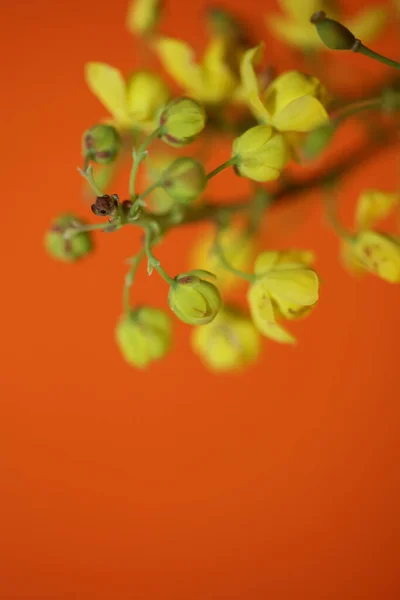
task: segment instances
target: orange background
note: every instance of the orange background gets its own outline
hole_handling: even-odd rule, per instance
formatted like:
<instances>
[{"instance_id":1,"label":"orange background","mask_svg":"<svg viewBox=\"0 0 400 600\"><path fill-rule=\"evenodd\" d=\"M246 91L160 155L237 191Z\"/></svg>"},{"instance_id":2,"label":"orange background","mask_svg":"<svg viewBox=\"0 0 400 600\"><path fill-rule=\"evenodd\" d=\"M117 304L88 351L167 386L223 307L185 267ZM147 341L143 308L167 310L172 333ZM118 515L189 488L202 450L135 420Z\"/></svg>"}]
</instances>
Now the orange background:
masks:
<instances>
[{"instance_id":1,"label":"orange background","mask_svg":"<svg viewBox=\"0 0 400 600\"><path fill-rule=\"evenodd\" d=\"M206 372L189 349L189 328L176 322L175 352L145 373L132 370L121 359L113 341L113 328L120 311L125 257L134 253L139 239L129 231L97 236L97 254L75 266L58 264L43 254L42 235L54 215L67 209L88 217L75 167L80 163L80 133L105 113L86 88L82 75L85 60L104 60L127 71L137 63L136 46L123 28L126 1L1 1L3 58L1 103L2 215L2 265L1 394L0 595L1 599L219 600L306 599L387 600L399 598L399 395L398 378L399 288L371 278L354 280L338 265L336 237L327 229L317 194L310 195L306 217L279 243L316 249L319 270L325 282L319 307L309 319L293 328L301 340L295 349L267 342L261 362L244 376L214 376ZM393 147L361 167L344 182L342 202L350 218L356 196L365 185L394 189L396 157ZM200 22L205 0L170 0L164 31L192 40L199 49L205 40ZM160 250L166 269L176 273L186 267L182 251L191 244L193 229L173 233ZM135 291L137 299L164 306L166 289L161 279L141 273ZM253 24L255 37L266 37L261 17L273 2L225 2ZM271 42L271 52L282 68L294 64L279 44ZM235 195L234 179L224 174L213 190ZM361 56L353 75L371 67ZM388 41L375 45L378 50L390 49Z\"/></svg>"}]
</instances>

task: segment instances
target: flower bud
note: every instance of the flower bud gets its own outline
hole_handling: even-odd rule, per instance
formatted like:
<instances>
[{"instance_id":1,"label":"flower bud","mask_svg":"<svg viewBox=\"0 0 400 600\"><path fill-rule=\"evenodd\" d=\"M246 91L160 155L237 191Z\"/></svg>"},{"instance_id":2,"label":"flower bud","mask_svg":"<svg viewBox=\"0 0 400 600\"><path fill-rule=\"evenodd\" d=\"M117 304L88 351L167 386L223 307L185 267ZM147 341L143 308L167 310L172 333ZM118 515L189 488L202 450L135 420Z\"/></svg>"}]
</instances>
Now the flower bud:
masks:
<instances>
[{"instance_id":1,"label":"flower bud","mask_svg":"<svg viewBox=\"0 0 400 600\"><path fill-rule=\"evenodd\" d=\"M339 22L332 19L327 18L324 11L318 11L312 15L311 20L310 18L311 23L315 25L317 32L321 40L328 48L336 50L352 50L356 40L356 38L352 32Z\"/></svg>"},{"instance_id":2,"label":"flower bud","mask_svg":"<svg viewBox=\"0 0 400 600\"><path fill-rule=\"evenodd\" d=\"M222 305L222 300L218 288L212 283L204 278L215 279L214 275L205 271L195 270L188 273L177 276L174 284L170 289L168 298L169 306L179 319L186 323L193 325L203 325L211 322L216 316Z\"/></svg>"},{"instance_id":3,"label":"flower bud","mask_svg":"<svg viewBox=\"0 0 400 600\"><path fill-rule=\"evenodd\" d=\"M144 35L152 32L159 19L162 6L161 0L132 0L128 9L127 22L127 29L133 34Z\"/></svg>"},{"instance_id":4,"label":"flower bud","mask_svg":"<svg viewBox=\"0 0 400 600\"><path fill-rule=\"evenodd\" d=\"M331 141L336 131L336 127L332 122L318 127L309 132L306 136L302 146L302 151L306 160L311 160L319 156L324 151Z\"/></svg>"},{"instance_id":5,"label":"flower bud","mask_svg":"<svg viewBox=\"0 0 400 600\"><path fill-rule=\"evenodd\" d=\"M199 134L205 127L206 115L204 109L201 104L190 98L186 97L179 97L169 103L163 111L160 117L160 125L162 128L162 139L170 145L178 147L186 145L194 141Z\"/></svg>"},{"instance_id":6,"label":"flower bud","mask_svg":"<svg viewBox=\"0 0 400 600\"><path fill-rule=\"evenodd\" d=\"M107 164L115 160L121 145L120 137L116 129L110 125L99 124L94 126L86 131L83 136L83 155L85 159L88 159L100 164Z\"/></svg>"},{"instance_id":7,"label":"flower bud","mask_svg":"<svg viewBox=\"0 0 400 600\"><path fill-rule=\"evenodd\" d=\"M235 169L238 174L255 181L262 182L277 179L288 160L289 154L286 142L282 134L274 132L271 127L264 125L258 125L248 130L234 141L232 156L237 159Z\"/></svg>"},{"instance_id":8,"label":"flower bud","mask_svg":"<svg viewBox=\"0 0 400 600\"><path fill-rule=\"evenodd\" d=\"M204 190L207 184L207 177L203 166L200 162L188 157L180 157L175 160L162 174L163 187L172 198L176 201L183 204L188 204L197 198Z\"/></svg>"},{"instance_id":9,"label":"flower bud","mask_svg":"<svg viewBox=\"0 0 400 600\"><path fill-rule=\"evenodd\" d=\"M119 200L118 195L115 194L111 195L105 195L97 197L96 202L90 206L93 213L97 216L109 216L115 214L119 205Z\"/></svg>"},{"instance_id":10,"label":"flower bud","mask_svg":"<svg viewBox=\"0 0 400 600\"><path fill-rule=\"evenodd\" d=\"M57 218L53 223L51 228L45 233L45 246L48 253L55 259L66 262L73 262L83 257L92 251L93 247L92 241L88 232L81 232L74 235L67 239L63 234L70 228L78 227L84 223L71 215L67 214Z\"/></svg>"},{"instance_id":11,"label":"flower bud","mask_svg":"<svg viewBox=\"0 0 400 600\"><path fill-rule=\"evenodd\" d=\"M163 311L149 307L142 307L123 315L118 322L115 333L117 344L125 360L131 365L139 368L143 368L147 366L153 361L163 358L167 353L170 348L172 340L172 325L170 317Z\"/></svg>"}]
</instances>

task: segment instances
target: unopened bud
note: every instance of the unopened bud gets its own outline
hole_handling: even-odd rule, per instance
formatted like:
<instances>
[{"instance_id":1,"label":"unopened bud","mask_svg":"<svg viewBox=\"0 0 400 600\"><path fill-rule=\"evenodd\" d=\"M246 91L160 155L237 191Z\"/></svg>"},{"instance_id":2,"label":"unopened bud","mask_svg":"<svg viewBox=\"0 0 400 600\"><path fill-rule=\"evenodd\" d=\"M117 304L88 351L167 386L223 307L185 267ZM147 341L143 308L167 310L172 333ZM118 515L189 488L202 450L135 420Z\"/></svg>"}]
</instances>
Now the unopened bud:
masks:
<instances>
[{"instance_id":1,"label":"unopened bud","mask_svg":"<svg viewBox=\"0 0 400 600\"><path fill-rule=\"evenodd\" d=\"M325 11L319 11L314 13L310 19L311 23L315 25L317 32L321 40L328 48L336 50L352 50L356 40L356 38L352 32L339 22L326 17Z\"/></svg>"},{"instance_id":2,"label":"unopened bud","mask_svg":"<svg viewBox=\"0 0 400 600\"><path fill-rule=\"evenodd\" d=\"M163 187L172 198L176 201L184 204L189 203L197 198L204 190L207 184L207 177L203 165L194 159L187 157L180 157L173 162L162 174Z\"/></svg>"},{"instance_id":3,"label":"unopened bud","mask_svg":"<svg viewBox=\"0 0 400 600\"><path fill-rule=\"evenodd\" d=\"M111 216L115 214L119 205L119 200L118 195L115 194L111 195L105 195L97 197L96 202L90 206L93 213L97 216Z\"/></svg>"},{"instance_id":4,"label":"unopened bud","mask_svg":"<svg viewBox=\"0 0 400 600\"><path fill-rule=\"evenodd\" d=\"M67 238L65 236L66 231L74 228L78 228L84 223L71 214L67 214L59 217L55 220L50 228L45 235L45 247L50 256L58 260L66 262L73 262L83 257L92 251L93 247L90 234L86 232L79 232Z\"/></svg>"},{"instance_id":5,"label":"unopened bud","mask_svg":"<svg viewBox=\"0 0 400 600\"><path fill-rule=\"evenodd\" d=\"M238 174L249 179L260 182L274 180L280 176L281 171L287 163L289 157L287 144L283 135L275 131L267 125L259 125L249 129L239 137L234 140L232 154L236 161L235 169Z\"/></svg>"},{"instance_id":6,"label":"unopened bud","mask_svg":"<svg viewBox=\"0 0 400 600\"><path fill-rule=\"evenodd\" d=\"M170 102L163 111L160 117L160 125L162 128L161 138L168 144L177 147L186 145L194 141L199 134L205 127L206 116L204 108L196 101L187 97L180 97Z\"/></svg>"},{"instance_id":7,"label":"unopened bud","mask_svg":"<svg viewBox=\"0 0 400 600\"><path fill-rule=\"evenodd\" d=\"M116 157L120 148L121 142L118 132L113 126L100 124L94 126L86 131L83 136L83 154L84 158L100 164L107 164L115 160Z\"/></svg>"},{"instance_id":8,"label":"unopened bud","mask_svg":"<svg viewBox=\"0 0 400 600\"><path fill-rule=\"evenodd\" d=\"M170 289L168 298L169 306L179 319L186 323L193 325L203 325L211 322L216 316L222 305L222 301L220 293L218 289L209 279L215 279L214 275L205 271L197 270L176 276L174 285Z\"/></svg>"}]
</instances>

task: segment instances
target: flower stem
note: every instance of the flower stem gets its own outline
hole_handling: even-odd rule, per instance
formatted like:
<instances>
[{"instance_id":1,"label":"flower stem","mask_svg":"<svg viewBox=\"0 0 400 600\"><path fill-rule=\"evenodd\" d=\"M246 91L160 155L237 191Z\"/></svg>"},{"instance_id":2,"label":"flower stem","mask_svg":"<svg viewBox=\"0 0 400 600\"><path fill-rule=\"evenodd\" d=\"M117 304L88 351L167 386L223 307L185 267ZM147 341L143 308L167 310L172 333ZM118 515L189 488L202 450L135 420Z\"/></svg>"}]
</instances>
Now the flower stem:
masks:
<instances>
[{"instance_id":1,"label":"flower stem","mask_svg":"<svg viewBox=\"0 0 400 600\"><path fill-rule=\"evenodd\" d=\"M139 147L137 151L133 150L133 163L130 175L129 184L129 192L131 200L136 200L136 195L135 191L137 174L140 165L145 159L147 155L146 151L149 145L157 138L158 138L161 132L161 128L159 127L153 131L150 135L146 137L142 144Z\"/></svg>"},{"instance_id":2,"label":"flower stem","mask_svg":"<svg viewBox=\"0 0 400 600\"><path fill-rule=\"evenodd\" d=\"M338 217L337 212L337 200L336 195L334 189L334 184L335 183L331 182L325 185L325 193L324 197L325 201L325 210L327 219L329 223L332 228L338 235L340 237L344 239L350 239L351 235L349 231L343 226Z\"/></svg>"},{"instance_id":3,"label":"flower stem","mask_svg":"<svg viewBox=\"0 0 400 600\"><path fill-rule=\"evenodd\" d=\"M168 274L161 266L160 262L154 255L152 251L152 234L151 227L148 227L145 231L145 252L148 258L148 272L150 276L153 268L157 271L164 280L171 286L175 284L175 280L171 277Z\"/></svg>"},{"instance_id":4,"label":"flower stem","mask_svg":"<svg viewBox=\"0 0 400 600\"><path fill-rule=\"evenodd\" d=\"M77 227L71 227L67 229L64 233L64 239L70 239L76 235L80 233L90 232L97 230L102 230L106 229L109 225L109 223L99 223L101 224L85 225Z\"/></svg>"},{"instance_id":5,"label":"flower stem","mask_svg":"<svg viewBox=\"0 0 400 600\"><path fill-rule=\"evenodd\" d=\"M388 66L393 67L400 70L400 63L382 55L372 50L361 43L355 49L354 51L364 55L364 56L368 57Z\"/></svg>"},{"instance_id":6,"label":"flower stem","mask_svg":"<svg viewBox=\"0 0 400 600\"><path fill-rule=\"evenodd\" d=\"M225 169L235 165L237 161L236 157L232 157L232 158L223 163L216 168L207 175L207 180L209 180L213 177L217 175Z\"/></svg>"},{"instance_id":7,"label":"flower stem","mask_svg":"<svg viewBox=\"0 0 400 600\"><path fill-rule=\"evenodd\" d=\"M78 172L86 179L93 192L94 192L96 196L102 196L104 195L102 191L97 185L94 179L93 172L93 167L90 165L86 167L86 160L85 162L84 169L82 169L78 168Z\"/></svg>"},{"instance_id":8,"label":"flower stem","mask_svg":"<svg viewBox=\"0 0 400 600\"><path fill-rule=\"evenodd\" d=\"M131 265L129 270L125 277L123 292L123 304L124 312L127 313L131 310L130 298L130 291L133 284L136 273L141 261L146 253L144 246L131 260Z\"/></svg>"},{"instance_id":9,"label":"flower stem","mask_svg":"<svg viewBox=\"0 0 400 600\"><path fill-rule=\"evenodd\" d=\"M222 247L219 234L217 234L214 244L214 248L222 266L236 276L252 283L253 283L256 277L252 274L246 273L237 269L231 265L229 261L227 260Z\"/></svg>"}]
</instances>

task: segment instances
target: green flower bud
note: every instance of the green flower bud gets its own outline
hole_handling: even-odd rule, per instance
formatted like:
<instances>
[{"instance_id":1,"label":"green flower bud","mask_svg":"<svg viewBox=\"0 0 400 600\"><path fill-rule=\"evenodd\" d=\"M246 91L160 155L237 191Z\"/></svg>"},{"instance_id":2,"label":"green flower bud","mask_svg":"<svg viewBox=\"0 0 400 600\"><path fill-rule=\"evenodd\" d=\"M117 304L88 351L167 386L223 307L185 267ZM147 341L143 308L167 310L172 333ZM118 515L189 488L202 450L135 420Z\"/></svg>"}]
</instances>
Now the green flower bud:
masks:
<instances>
[{"instance_id":1,"label":"green flower bud","mask_svg":"<svg viewBox=\"0 0 400 600\"><path fill-rule=\"evenodd\" d=\"M117 325L115 333L117 344L125 360L133 366L140 368L144 368L154 361L163 358L170 349L172 340L172 325L170 317L164 311L149 307L141 307L129 313L122 315Z\"/></svg>"},{"instance_id":2,"label":"green flower bud","mask_svg":"<svg viewBox=\"0 0 400 600\"><path fill-rule=\"evenodd\" d=\"M88 159L100 164L106 164L114 161L119 151L121 144L121 140L118 131L111 125L98 124L84 132L83 139L83 150L82 152L85 159Z\"/></svg>"},{"instance_id":3,"label":"green flower bud","mask_svg":"<svg viewBox=\"0 0 400 600\"><path fill-rule=\"evenodd\" d=\"M188 273L178 275L175 279L175 283L170 289L168 298L169 306L179 319L186 323L193 325L203 325L211 322L216 316L222 305L222 299L219 291L217 287L207 279L215 279L214 275L206 271L199 270L195 270Z\"/></svg>"},{"instance_id":4,"label":"green flower bud","mask_svg":"<svg viewBox=\"0 0 400 600\"><path fill-rule=\"evenodd\" d=\"M204 190L207 184L207 177L203 165L194 159L187 157L180 157L173 162L162 174L163 187L172 198L179 203L186 204L191 202L197 198Z\"/></svg>"},{"instance_id":5,"label":"green flower bud","mask_svg":"<svg viewBox=\"0 0 400 600\"><path fill-rule=\"evenodd\" d=\"M89 233L85 232L81 232L74 235L67 239L63 236L67 229L78 227L84 223L72 215L67 214L57 218L45 235L45 245L47 252L54 258L66 262L74 262L88 254L93 250L93 245Z\"/></svg>"},{"instance_id":6,"label":"green flower bud","mask_svg":"<svg viewBox=\"0 0 400 600\"><path fill-rule=\"evenodd\" d=\"M241 176L260 182L275 180L279 177L289 158L289 154L287 144L283 135L277 132L267 125L258 125L249 129L239 137L234 140L232 151L232 156L236 159L235 170Z\"/></svg>"},{"instance_id":7,"label":"green flower bud","mask_svg":"<svg viewBox=\"0 0 400 600\"><path fill-rule=\"evenodd\" d=\"M167 105L161 114L159 123L162 128L161 138L169 145L178 147L186 145L194 141L199 134L205 127L206 115L204 109L201 104L190 98L186 97L182 97L174 99Z\"/></svg>"},{"instance_id":8,"label":"green flower bud","mask_svg":"<svg viewBox=\"0 0 400 600\"><path fill-rule=\"evenodd\" d=\"M305 159L310 160L316 158L324 151L331 141L336 131L336 127L332 122L318 127L311 131L307 134L303 143L302 149Z\"/></svg>"},{"instance_id":9,"label":"green flower bud","mask_svg":"<svg viewBox=\"0 0 400 600\"><path fill-rule=\"evenodd\" d=\"M324 11L318 11L312 15L310 22L316 26L317 32L321 40L328 48L336 50L352 50L355 43L356 39L352 32L339 22L332 19L327 18Z\"/></svg>"}]
</instances>

